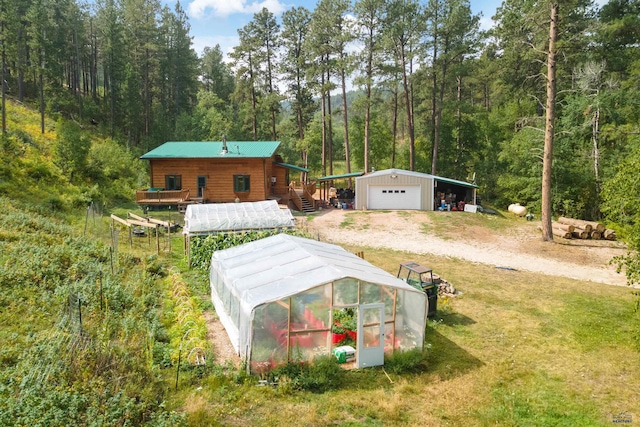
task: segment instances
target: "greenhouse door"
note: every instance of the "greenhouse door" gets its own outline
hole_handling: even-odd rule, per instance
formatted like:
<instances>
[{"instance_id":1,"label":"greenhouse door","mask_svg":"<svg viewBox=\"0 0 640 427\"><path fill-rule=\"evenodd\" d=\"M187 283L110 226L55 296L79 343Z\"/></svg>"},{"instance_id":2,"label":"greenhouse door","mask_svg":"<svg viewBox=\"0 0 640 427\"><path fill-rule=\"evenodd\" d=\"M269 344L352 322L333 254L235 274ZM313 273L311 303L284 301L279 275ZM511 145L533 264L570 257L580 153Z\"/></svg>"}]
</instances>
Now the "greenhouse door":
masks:
<instances>
[{"instance_id":1,"label":"greenhouse door","mask_svg":"<svg viewBox=\"0 0 640 427\"><path fill-rule=\"evenodd\" d=\"M358 314L357 353L357 364L358 368L384 365L384 304L379 304L372 304L360 305Z\"/></svg>"}]
</instances>

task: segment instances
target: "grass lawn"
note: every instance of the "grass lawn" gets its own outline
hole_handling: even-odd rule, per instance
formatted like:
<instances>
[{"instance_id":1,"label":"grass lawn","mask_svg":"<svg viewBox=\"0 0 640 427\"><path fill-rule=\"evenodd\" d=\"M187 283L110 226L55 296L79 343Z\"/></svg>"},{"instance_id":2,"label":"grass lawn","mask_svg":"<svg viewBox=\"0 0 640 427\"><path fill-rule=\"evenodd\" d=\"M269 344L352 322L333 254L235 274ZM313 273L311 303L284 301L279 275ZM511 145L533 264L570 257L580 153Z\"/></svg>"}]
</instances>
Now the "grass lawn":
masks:
<instances>
[{"instance_id":1,"label":"grass lawn","mask_svg":"<svg viewBox=\"0 0 640 427\"><path fill-rule=\"evenodd\" d=\"M549 426L609 426L620 414L640 423L640 359L635 338L639 328L638 314L633 311L636 298L630 289L496 268L454 260L369 248L345 247L352 252L363 250L368 261L395 275L399 262L411 260L427 265L462 292L460 296L439 301L438 314L427 325L428 368L424 372L397 376L376 368L347 372L341 389L321 394L292 391L283 387L258 387L254 385L222 385L215 375L193 380L178 391L171 403L176 409L189 411L190 425L354 425Z\"/></svg>"}]
</instances>

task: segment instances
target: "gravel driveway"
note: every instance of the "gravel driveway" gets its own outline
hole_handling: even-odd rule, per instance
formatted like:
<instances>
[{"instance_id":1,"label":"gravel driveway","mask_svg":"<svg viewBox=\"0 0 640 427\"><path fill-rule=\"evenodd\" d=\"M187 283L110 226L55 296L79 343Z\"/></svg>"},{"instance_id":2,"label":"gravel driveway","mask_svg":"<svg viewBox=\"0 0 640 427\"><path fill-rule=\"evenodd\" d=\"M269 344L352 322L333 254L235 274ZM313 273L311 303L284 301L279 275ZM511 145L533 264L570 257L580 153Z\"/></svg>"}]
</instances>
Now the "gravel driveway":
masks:
<instances>
[{"instance_id":1,"label":"gravel driveway","mask_svg":"<svg viewBox=\"0 0 640 427\"><path fill-rule=\"evenodd\" d=\"M426 231L424 225L428 220L427 213L415 211L391 211L379 212L369 211L365 214L352 210L330 209L321 211L310 220L300 219L311 232L320 234L322 240L338 244L343 243L372 248L386 248L420 254L429 254L502 267L607 284L623 286L627 283L624 275L615 272L615 267L609 264L611 257L626 253L621 245L606 241L579 241L566 244L543 242L535 223L523 223L522 229L512 235L497 235L488 230L466 230L462 227L458 233L459 238L444 239ZM447 215L476 215L471 213L452 213L437 213Z\"/></svg>"}]
</instances>

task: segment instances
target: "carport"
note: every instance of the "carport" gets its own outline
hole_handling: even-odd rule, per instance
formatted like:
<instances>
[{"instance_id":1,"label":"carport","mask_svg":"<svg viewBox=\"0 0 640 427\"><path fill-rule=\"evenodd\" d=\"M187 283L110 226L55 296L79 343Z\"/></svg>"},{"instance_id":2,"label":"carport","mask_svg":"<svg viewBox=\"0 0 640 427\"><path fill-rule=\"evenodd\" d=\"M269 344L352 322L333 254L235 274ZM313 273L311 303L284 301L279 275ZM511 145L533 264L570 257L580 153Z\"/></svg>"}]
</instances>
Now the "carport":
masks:
<instances>
[{"instance_id":1,"label":"carport","mask_svg":"<svg viewBox=\"0 0 640 427\"><path fill-rule=\"evenodd\" d=\"M346 181L347 185L347 188L351 189L351 179L359 177L365 174L362 172L353 172L351 173L330 175L318 178L315 180L319 183L320 193L320 199L325 202L328 203L331 197L332 197L328 188L334 185L334 181Z\"/></svg>"}]
</instances>

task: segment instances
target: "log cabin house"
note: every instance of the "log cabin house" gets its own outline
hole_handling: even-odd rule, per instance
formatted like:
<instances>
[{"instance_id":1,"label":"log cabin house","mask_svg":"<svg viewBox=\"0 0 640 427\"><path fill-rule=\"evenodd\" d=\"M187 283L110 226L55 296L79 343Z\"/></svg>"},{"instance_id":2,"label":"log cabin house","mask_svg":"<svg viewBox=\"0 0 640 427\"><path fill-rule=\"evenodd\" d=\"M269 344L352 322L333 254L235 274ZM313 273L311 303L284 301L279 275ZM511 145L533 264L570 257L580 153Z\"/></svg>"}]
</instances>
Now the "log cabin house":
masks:
<instances>
[{"instance_id":1,"label":"log cabin house","mask_svg":"<svg viewBox=\"0 0 640 427\"><path fill-rule=\"evenodd\" d=\"M179 210L184 210L189 203L205 203L251 202L267 200L276 200L302 212L315 209L313 195L316 189L306 185L296 189L291 185L290 175L291 171L306 174L308 169L285 163L276 151L281 141L228 141L179 142L167 142L140 157L150 163L150 188L136 191L136 202L145 209L151 206L177 206Z\"/></svg>"}]
</instances>

